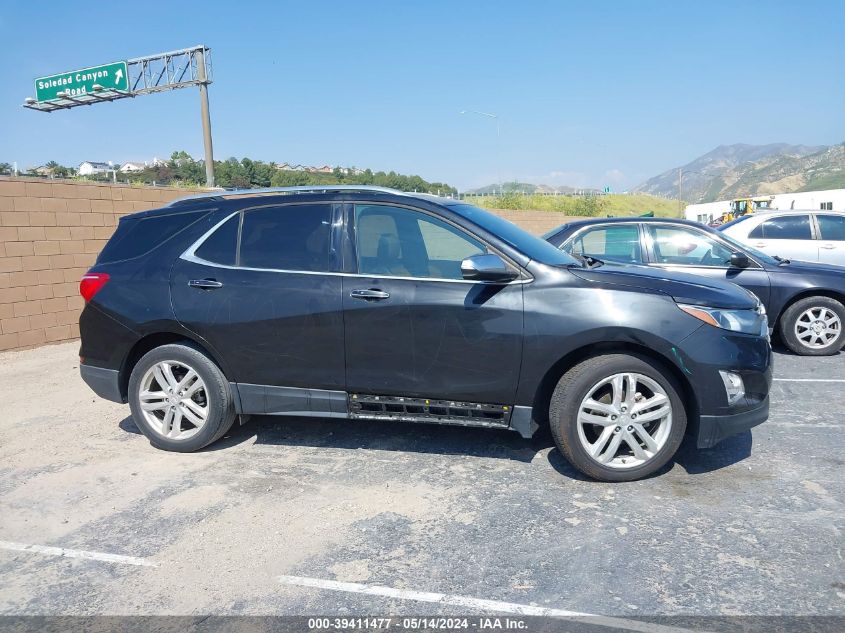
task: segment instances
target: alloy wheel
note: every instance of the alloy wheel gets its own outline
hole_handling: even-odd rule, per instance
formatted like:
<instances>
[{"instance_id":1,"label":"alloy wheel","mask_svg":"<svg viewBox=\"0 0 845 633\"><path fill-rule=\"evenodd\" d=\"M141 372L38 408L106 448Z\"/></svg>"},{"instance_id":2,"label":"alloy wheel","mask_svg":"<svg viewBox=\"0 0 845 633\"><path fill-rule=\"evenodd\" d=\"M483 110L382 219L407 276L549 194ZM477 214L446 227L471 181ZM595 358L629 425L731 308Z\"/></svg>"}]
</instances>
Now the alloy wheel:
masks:
<instances>
[{"instance_id":1,"label":"alloy wheel","mask_svg":"<svg viewBox=\"0 0 845 633\"><path fill-rule=\"evenodd\" d=\"M618 373L605 378L591 387L579 406L577 423L579 439L584 449L591 458L603 466L620 469L628 469L640 466L654 457L665 445L671 431L672 421L672 405L666 390L653 379L639 373Z\"/></svg>"},{"instance_id":2,"label":"alloy wheel","mask_svg":"<svg viewBox=\"0 0 845 633\"><path fill-rule=\"evenodd\" d=\"M196 434L206 423L209 412L206 385L195 370L181 361L161 361L149 368L143 376L140 385L139 401L142 415L154 432L164 438L175 440L185 440Z\"/></svg>"}]
</instances>

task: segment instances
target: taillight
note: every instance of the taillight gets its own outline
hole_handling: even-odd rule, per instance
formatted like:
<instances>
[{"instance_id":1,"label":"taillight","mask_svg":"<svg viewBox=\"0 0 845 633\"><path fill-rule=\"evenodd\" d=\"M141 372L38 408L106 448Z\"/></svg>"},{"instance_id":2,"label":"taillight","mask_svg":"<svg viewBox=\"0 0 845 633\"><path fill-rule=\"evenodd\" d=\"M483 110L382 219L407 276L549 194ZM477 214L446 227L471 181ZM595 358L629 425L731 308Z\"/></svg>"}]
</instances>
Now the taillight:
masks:
<instances>
[{"instance_id":1,"label":"taillight","mask_svg":"<svg viewBox=\"0 0 845 633\"><path fill-rule=\"evenodd\" d=\"M80 294L86 302L89 302L104 285L109 281L110 277L107 273L87 273L82 278L80 282Z\"/></svg>"}]
</instances>

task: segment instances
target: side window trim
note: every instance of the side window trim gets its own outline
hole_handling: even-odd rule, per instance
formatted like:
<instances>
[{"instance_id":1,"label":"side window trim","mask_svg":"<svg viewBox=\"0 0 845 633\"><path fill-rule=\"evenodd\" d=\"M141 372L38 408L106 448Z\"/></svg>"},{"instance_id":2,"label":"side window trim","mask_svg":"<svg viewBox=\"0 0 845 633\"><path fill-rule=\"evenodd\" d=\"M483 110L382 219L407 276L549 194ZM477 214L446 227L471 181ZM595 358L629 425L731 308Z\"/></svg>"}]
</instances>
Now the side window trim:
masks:
<instances>
[{"instance_id":1,"label":"side window trim","mask_svg":"<svg viewBox=\"0 0 845 633\"><path fill-rule=\"evenodd\" d=\"M283 206L278 204L268 204L239 209L228 214L202 235L181 254L179 258L190 262L218 268L262 272L275 272L314 275L324 275L363 278L370 278L374 276L357 273L357 258L355 250L354 217L354 204L386 205L382 202L366 200L327 202L332 205L332 244L336 243L340 249L339 257L331 261L332 266L338 269L325 272L246 267L240 266L240 247L243 216L246 211L272 206ZM240 214L236 255L236 265L232 266L208 261L196 256L195 251L218 229L236 214ZM506 285L529 283L533 281L533 276L506 255L479 236L458 225L447 218L420 208L396 203L385 206L395 206L422 213L446 223L485 245L492 252L498 255L520 272L520 277ZM477 281L451 279L383 276L392 279L407 279L417 281L432 281L471 284L477 284ZM291 202L283 205L314 204L309 202ZM335 233L340 235L335 239Z\"/></svg>"},{"instance_id":2,"label":"side window trim","mask_svg":"<svg viewBox=\"0 0 845 633\"><path fill-rule=\"evenodd\" d=\"M811 240L814 241L821 240L821 228L818 219L818 213L811 213L810 218Z\"/></svg>"},{"instance_id":3,"label":"side window trim","mask_svg":"<svg viewBox=\"0 0 845 633\"><path fill-rule=\"evenodd\" d=\"M243 224L244 214L243 210L237 211L238 217L238 227L236 236L235 257L235 264L234 264L236 268L240 267L241 253L241 244Z\"/></svg>"},{"instance_id":4,"label":"side window trim","mask_svg":"<svg viewBox=\"0 0 845 633\"><path fill-rule=\"evenodd\" d=\"M236 211L226 215L197 239L181 254L179 258L188 261L208 266L231 269L237 267L237 265L233 266L212 262L196 256L196 251L204 244L206 240L234 216L240 213L240 211ZM238 260L237 255L238 246L236 246L236 265ZM238 238L241 236L239 230Z\"/></svg>"},{"instance_id":5,"label":"side window trim","mask_svg":"<svg viewBox=\"0 0 845 633\"><path fill-rule=\"evenodd\" d=\"M343 272L344 276L363 278L370 278L377 277L389 279L444 282L470 284L478 284L478 281L446 278L364 274L358 271L357 245L355 219L355 205L395 207L419 213L449 225L460 233L484 245L490 252L498 255L509 265L513 266L521 275L515 280L505 285L533 282L533 277L522 267L515 263L512 259L481 237L443 216L415 206L393 202L388 203L374 200L356 200L347 202L348 208L344 214L346 221L346 233L350 242L351 249L349 254L351 261L348 266L344 263L344 270L350 269L354 272Z\"/></svg>"}]
</instances>

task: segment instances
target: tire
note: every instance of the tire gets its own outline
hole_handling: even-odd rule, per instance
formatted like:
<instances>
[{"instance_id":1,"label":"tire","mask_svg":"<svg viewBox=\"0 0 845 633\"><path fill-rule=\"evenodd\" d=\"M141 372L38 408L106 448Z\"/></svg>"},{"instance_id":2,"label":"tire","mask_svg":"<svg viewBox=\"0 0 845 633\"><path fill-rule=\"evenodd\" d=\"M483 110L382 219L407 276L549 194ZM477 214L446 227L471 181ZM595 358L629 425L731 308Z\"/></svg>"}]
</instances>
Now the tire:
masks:
<instances>
[{"instance_id":1,"label":"tire","mask_svg":"<svg viewBox=\"0 0 845 633\"><path fill-rule=\"evenodd\" d=\"M130 407L135 424L156 448L177 452L190 452L198 450L220 439L231 427L236 417L229 383L217 365L203 353L189 344L168 344L154 349L143 356L133 368L128 385ZM184 380L183 390L186 395L182 398L172 387L181 385ZM168 411L172 411L170 421L166 422ZM197 379L191 379L190 370L194 372ZM179 430L173 422L178 417ZM144 406L156 408L145 411Z\"/></svg>"},{"instance_id":2,"label":"tire","mask_svg":"<svg viewBox=\"0 0 845 633\"><path fill-rule=\"evenodd\" d=\"M550 401L549 416L550 429L557 447L572 466L593 479L609 482L633 481L647 476L659 470L674 456L683 439L687 422L687 417L679 386L667 370L649 359L635 355L610 354L587 359L566 372L557 384ZM586 404L587 396L592 396L594 408L585 413L585 419L600 420L601 424L583 423L579 420L582 404ZM604 449L598 451L598 458L592 457L585 443L596 446L605 437ZM603 382L618 375L634 377L636 387L629 396L631 379L623 376L621 383ZM614 405L612 394L622 385L621 393L627 395ZM651 447L641 438L641 433L650 433ZM630 442L638 444L640 456L636 455ZM656 419L637 422L636 416ZM611 424L611 415L616 415L617 424Z\"/></svg>"},{"instance_id":3,"label":"tire","mask_svg":"<svg viewBox=\"0 0 845 633\"><path fill-rule=\"evenodd\" d=\"M812 356L823 356L836 354L845 344L845 306L840 302L827 296L817 296L801 299L785 310L779 321L779 331L782 339L789 349L799 355ZM811 330L818 321L825 328L820 331ZM825 339L823 345L821 338Z\"/></svg>"}]
</instances>

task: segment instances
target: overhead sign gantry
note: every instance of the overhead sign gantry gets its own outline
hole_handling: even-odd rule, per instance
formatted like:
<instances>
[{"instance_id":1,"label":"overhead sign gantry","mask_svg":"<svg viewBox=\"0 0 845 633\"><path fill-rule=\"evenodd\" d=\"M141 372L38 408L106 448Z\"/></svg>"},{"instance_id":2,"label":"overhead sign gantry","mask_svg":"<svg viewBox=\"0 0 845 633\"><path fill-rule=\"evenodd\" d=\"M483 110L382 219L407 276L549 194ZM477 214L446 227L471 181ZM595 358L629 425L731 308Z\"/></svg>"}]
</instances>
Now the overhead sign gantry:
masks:
<instances>
[{"instance_id":1,"label":"overhead sign gantry","mask_svg":"<svg viewBox=\"0 0 845 633\"><path fill-rule=\"evenodd\" d=\"M26 98L23 107L44 112L49 112L193 86L199 87L205 155L207 186L214 187L213 152L207 85L212 83L210 49L202 45L194 47L47 76L35 80L35 97Z\"/></svg>"}]
</instances>

